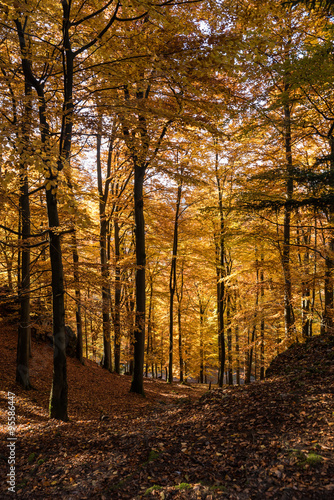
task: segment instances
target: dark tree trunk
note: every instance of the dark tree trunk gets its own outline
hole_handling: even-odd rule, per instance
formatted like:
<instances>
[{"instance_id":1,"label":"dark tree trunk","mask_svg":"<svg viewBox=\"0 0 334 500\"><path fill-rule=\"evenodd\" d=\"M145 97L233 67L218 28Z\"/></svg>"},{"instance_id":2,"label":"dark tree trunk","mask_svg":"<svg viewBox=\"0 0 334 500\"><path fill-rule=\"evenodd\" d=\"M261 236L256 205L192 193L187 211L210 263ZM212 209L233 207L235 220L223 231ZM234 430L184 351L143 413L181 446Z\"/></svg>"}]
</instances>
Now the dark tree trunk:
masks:
<instances>
[{"instance_id":1,"label":"dark tree trunk","mask_svg":"<svg viewBox=\"0 0 334 500\"><path fill-rule=\"evenodd\" d=\"M198 295L199 301L200 323L200 367L199 378L199 382L203 384L204 382L204 355L205 357L204 350L205 349L204 342L204 333L205 317L205 313L206 307L203 303L201 298L199 294Z\"/></svg>"},{"instance_id":2,"label":"dark tree trunk","mask_svg":"<svg viewBox=\"0 0 334 500\"><path fill-rule=\"evenodd\" d=\"M181 283L179 289L178 291L177 289L178 312L178 331L179 337L178 339L179 357L180 382L183 382L184 377L183 376L183 367L184 363L183 356L183 343L182 332L181 311L183 295L184 278L183 271L183 263L182 261L181 274Z\"/></svg>"},{"instance_id":3,"label":"dark tree trunk","mask_svg":"<svg viewBox=\"0 0 334 500\"><path fill-rule=\"evenodd\" d=\"M110 321L110 297L109 274L107 258L107 231L108 225L106 217L106 204L108 193L107 191L103 192L102 181L101 150L101 132L99 132L97 136L97 175L99 198L100 231L100 257L102 286L102 310L103 332L103 350L104 354L103 359L103 367L111 372L112 366L111 360ZM100 118L99 128L101 129L102 118Z\"/></svg>"},{"instance_id":4,"label":"dark tree trunk","mask_svg":"<svg viewBox=\"0 0 334 500\"><path fill-rule=\"evenodd\" d=\"M176 270L177 262L178 240L178 230L179 220L180 206L182 191L182 179L178 186L177 192L176 213L175 211L174 227L173 242L172 257L169 288L170 296L169 319L169 383L173 383L173 322L174 316L173 312L174 308L174 298L176 287Z\"/></svg>"},{"instance_id":5,"label":"dark tree trunk","mask_svg":"<svg viewBox=\"0 0 334 500\"><path fill-rule=\"evenodd\" d=\"M31 389L29 372L30 338L30 249L26 242L30 235L30 212L28 176L28 171L26 162L21 153L20 166L20 198L19 202L20 214L19 212L22 242L21 257L21 274L19 282L20 318L18 333L17 357L16 376L16 381L26 389ZM25 96L26 100L22 126L23 131L22 138L23 153L30 142L31 108L32 88L26 81L25 83Z\"/></svg>"},{"instance_id":6,"label":"dark tree trunk","mask_svg":"<svg viewBox=\"0 0 334 500\"><path fill-rule=\"evenodd\" d=\"M129 336L128 352L129 360L129 373L132 377L133 373L133 368L134 362L133 364L134 346L134 312L135 302L131 291L131 294L127 285L125 288L127 297L125 303L126 307L127 315L129 319L129 328L128 332Z\"/></svg>"},{"instance_id":7,"label":"dark tree trunk","mask_svg":"<svg viewBox=\"0 0 334 500\"><path fill-rule=\"evenodd\" d=\"M73 272L75 290L76 304L76 327L77 335L76 354L76 358L83 364L83 337L82 326L81 303L80 278L79 275L79 258L77 246L76 234L77 233L73 232L72 237L72 242L73 250L72 252L74 269Z\"/></svg>"},{"instance_id":8,"label":"dark tree trunk","mask_svg":"<svg viewBox=\"0 0 334 500\"><path fill-rule=\"evenodd\" d=\"M228 383L229 385L233 385L233 376L232 355L232 337L231 316L231 298L229 293L227 296L227 307L226 305L227 313L227 338L228 354L227 359L228 357L228 371L227 369L228 377Z\"/></svg>"},{"instance_id":9,"label":"dark tree trunk","mask_svg":"<svg viewBox=\"0 0 334 500\"><path fill-rule=\"evenodd\" d=\"M67 398L68 392L67 385L66 362L65 329L64 286L62 256L60 237L60 227L58 215L57 193L58 185L58 172L53 172L46 161L46 166L48 171L46 195L49 229L50 256L52 276L53 314L53 336L54 352L53 379L50 400L50 416L57 419L67 421ZM26 36L20 20L16 19L15 22L18 32L21 51L22 63L23 72L27 82L36 90L39 100L39 124L42 145L46 148L50 138L50 128L46 116L46 102L44 88L38 80L33 75L31 61L26 57L27 53ZM63 168L63 147L61 144L60 151L60 155L58 163L58 171ZM68 153L70 144L67 137L66 142L66 150ZM62 137L64 132L62 127ZM44 151L48 155L49 151Z\"/></svg>"},{"instance_id":10,"label":"dark tree trunk","mask_svg":"<svg viewBox=\"0 0 334 500\"><path fill-rule=\"evenodd\" d=\"M27 171L21 175L20 213L22 222L21 225L22 234L21 265L21 279L19 292L20 306L20 320L18 332L17 358L16 375L16 381L22 385L26 389L30 389L29 365L30 343L30 250L28 246L24 246L30 234L30 214Z\"/></svg>"},{"instance_id":11,"label":"dark tree trunk","mask_svg":"<svg viewBox=\"0 0 334 500\"><path fill-rule=\"evenodd\" d=\"M264 380L265 376L264 361L265 361L264 352L264 344L265 346L264 340L265 326L264 317L264 313L262 309L261 313L260 336L260 380ZM260 282L261 290L260 294L261 298L261 304L263 308L264 296L264 284L263 257L263 253L261 256L261 263L262 265L260 273Z\"/></svg>"},{"instance_id":12,"label":"dark tree trunk","mask_svg":"<svg viewBox=\"0 0 334 500\"><path fill-rule=\"evenodd\" d=\"M120 320L121 298L121 290L120 267L119 263L120 255L120 247L119 226L118 221L116 216L114 222L114 237L115 259L115 287L114 298L115 302L114 307L114 351L115 371L118 375L120 372L120 359L121 337L121 324Z\"/></svg>"},{"instance_id":13,"label":"dark tree trunk","mask_svg":"<svg viewBox=\"0 0 334 500\"><path fill-rule=\"evenodd\" d=\"M53 380L50 401L50 417L64 421L68 421L67 408L68 389L67 382L66 357L65 330L64 286L61 243L58 229L59 227L58 211L56 194L52 194L51 189L47 189L46 192L48 216L50 229L49 233L50 243L50 255L52 274L53 310L53 333L54 353Z\"/></svg>"},{"instance_id":14,"label":"dark tree trunk","mask_svg":"<svg viewBox=\"0 0 334 500\"><path fill-rule=\"evenodd\" d=\"M145 335L145 305L146 301L145 282L146 255L145 252L145 231L143 193L143 188L145 173L145 167L135 162L134 167L134 200L135 222L136 231L135 238L136 264L136 277L135 281L136 289L136 311L135 320L134 343L134 371L130 391L144 395L143 378L144 357Z\"/></svg>"},{"instance_id":15,"label":"dark tree trunk","mask_svg":"<svg viewBox=\"0 0 334 500\"><path fill-rule=\"evenodd\" d=\"M123 137L126 144L129 149L134 168L134 202L135 224L135 248L137 269L136 270L136 307L134 341L134 371L130 391L144 395L143 380L145 345L145 271L146 264L145 243L145 229L143 204L143 187L146 168L156 156L160 148L161 143L172 120L166 122L156 143L155 148L149 157L150 143L150 137L148 131L145 113L146 101L150 94L150 84L148 84L144 92L142 85L138 85L135 93L136 105L135 115L136 123L135 127L131 132L128 118L123 116L120 117L123 129ZM129 102L130 98L130 92L128 86L124 86L124 95L125 101ZM140 137L140 141L134 140L137 133Z\"/></svg>"},{"instance_id":16,"label":"dark tree trunk","mask_svg":"<svg viewBox=\"0 0 334 500\"><path fill-rule=\"evenodd\" d=\"M235 328L235 350L236 370L236 381L237 385L240 385L240 354L239 333L239 327L238 323L236 323ZM238 299L237 292L235 292L234 297L235 303L234 301L234 306L233 310L235 315L237 313Z\"/></svg>"},{"instance_id":17,"label":"dark tree trunk","mask_svg":"<svg viewBox=\"0 0 334 500\"><path fill-rule=\"evenodd\" d=\"M216 243L216 262L217 284L217 303L218 325L218 348L219 362L218 373L219 371L218 380L218 384L221 388L223 385L226 353L225 352L225 331L224 316L226 299L225 294L225 284L224 280L225 274L225 224L223 204L223 188L221 184L221 179L218 168L219 166L218 157L218 153L216 153L215 167L216 173L216 179L218 194L219 218L219 230Z\"/></svg>"},{"instance_id":18,"label":"dark tree trunk","mask_svg":"<svg viewBox=\"0 0 334 500\"><path fill-rule=\"evenodd\" d=\"M254 345L256 337L256 331L258 314L259 294L259 270L258 259L256 255L256 262L255 260L256 270L256 292L255 305L254 320L254 324L250 341L250 347L248 353L246 365L245 384L249 384L251 380L251 374L252 370L253 358ZM257 256L257 249L256 254ZM249 345L249 338L248 343Z\"/></svg>"},{"instance_id":19,"label":"dark tree trunk","mask_svg":"<svg viewBox=\"0 0 334 500\"><path fill-rule=\"evenodd\" d=\"M293 309L292 300L291 266L290 265L290 242L291 220L292 208L291 203L293 195L293 170L291 138L291 118L290 103L287 94L286 97L287 101L284 106L284 138L286 165L286 173L287 177L286 186L286 202L284 208L283 246L282 255L282 262L284 281L284 308L285 330L285 336L288 338L294 338L296 334L294 313ZM285 91L288 95L289 85L285 83Z\"/></svg>"},{"instance_id":20,"label":"dark tree trunk","mask_svg":"<svg viewBox=\"0 0 334 500\"><path fill-rule=\"evenodd\" d=\"M322 322L322 327L321 329L323 333L333 333L334 327L333 309L334 307L333 282L334 274L334 261L333 257L334 253L334 239L331 233L329 239L328 248L326 253L325 262L324 296L325 301ZM332 135L334 124L333 124L328 135L330 150L330 171L332 178L334 175L334 138ZM334 220L334 215L332 207L329 211L328 218L330 224L332 227Z\"/></svg>"},{"instance_id":21,"label":"dark tree trunk","mask_svg":"<svg viewBox=\"0 0 334 500\"><path fill-rule=\"evenodd\" d=\"M152 370L152 378L154 378L153 365L152 354L153 356L153 343L152 330L152 326L153 318L152 320L153 302L153 276L151 276L150 279L150 286L149 305L148 310L147 333L147 338L146 361L146 378L148 375L148 367L150 362L151 362Z\"/></svg>"},{"instance_id":22,"label":"dark tree trunk","mask_svg":"<svg viewBox=\"0 0 334 500\"><path fill-rule=\"evenodd\" d=\"M251 346L248 353L247 360L246 369L245 380L245 384L249 384L251 380L251 376L253 360L253 345L255 341L256 335L256 326L255 324L252 330L251 340Z\"/></svg>"},{"instance_id":23,"label":"dark tree trunk","mask_svg":"<svg viewBox=\"0 0 334 500\"><path fill-rule=\"evenodd\" d=\"M79 256L78 249L75 226L75 219L74 222L73 232L71 238L73 265L73 279L75 291L76 307L76 329L77 335L76 354L76 358L83 364L83 337L82 326L81 303L81 289L80 284L79 261ZM71 178L70 172L65 172L66 181L72 197L73 203L75 203L75 198Z\"/></svg>"}]
</instances>

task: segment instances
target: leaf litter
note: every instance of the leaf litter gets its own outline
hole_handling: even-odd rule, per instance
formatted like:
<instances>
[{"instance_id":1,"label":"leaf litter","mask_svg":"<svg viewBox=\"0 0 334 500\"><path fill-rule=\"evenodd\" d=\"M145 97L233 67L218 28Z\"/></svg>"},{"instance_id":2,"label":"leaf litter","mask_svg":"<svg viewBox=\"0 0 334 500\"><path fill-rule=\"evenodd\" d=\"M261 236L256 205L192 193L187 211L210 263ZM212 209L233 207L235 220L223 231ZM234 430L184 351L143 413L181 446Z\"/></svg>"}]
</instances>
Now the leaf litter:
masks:
<instances>
[{"instance_id":1,"label":"leaf litter","mask_svg":"<svg viewBox=\"0 0 334 500\"><path fill-rule=\"evenodd\" d=\"M7 391L15 392L17 409L16 474L16 497L24 499L75 498L82 499L213 499L217 498L244 499L334 499L333 431L334 427L334 335L312 337L304 344L296 344L275 359L268 370L269 379L246 386L217 388L209 391L200 385L189 386L145 379L146 398L129 392L131 378L108 373L90 360L84 366L68 357L69 409L70 421L65 423L48 418L47 410L52 370L52 350L46 345L33 343L32 380L35 389L25 393L15 382L16 333L9 327L1 330L0 354L2 361L0 389L2 442L0 450L1 472L0 498L10 498L5 477L8 472L6 443Z\"/></svg>"}]
</instances>

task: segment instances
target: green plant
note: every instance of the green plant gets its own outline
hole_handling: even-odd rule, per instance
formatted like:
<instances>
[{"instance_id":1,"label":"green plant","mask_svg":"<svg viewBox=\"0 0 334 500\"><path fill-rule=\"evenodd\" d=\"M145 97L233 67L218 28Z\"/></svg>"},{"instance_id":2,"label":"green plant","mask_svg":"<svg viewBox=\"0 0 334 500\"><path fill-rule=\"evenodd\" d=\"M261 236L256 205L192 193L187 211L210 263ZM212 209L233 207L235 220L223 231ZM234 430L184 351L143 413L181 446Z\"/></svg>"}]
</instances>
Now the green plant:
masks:
<instances>
[{"instance_id":1,"label":"green plant","mask_svg":"<svg viewBox=\"0 0 334 500\"><path fill-rule=\"evenodd\" d=\"M314 453L310 453L306 458L306 463L310 465L310 466L314 466L320 464L323 460L323 458L321 456Z\"/></svg>"},{"instance_id":2,"label":"green plant","mask_svg":"<svg viewBox=\"0 0 334 500\"><path fill-rule=\"evenodd\" d=\"M146 496L153 492L153 491L157 491L162 490L162 487L158 485L153 485L153 486L147 489L144 495L145 496Z\"/></svg>"},{"instance_id":3,"label":"green plant","mask_svg":"<svg viewBox=\"0 0 334 500\"><path fill-rule=\"evenodd\" d=\"M180 483L179 485L175 486L176 489L181 490L186 489L190 489L191 487L191 485L187 483Z\"/></svg>"},{"instance_id":4,"label":"green plant","mask_svg":"<svg viewBox=\"0 0 334 500\"><path fill-rule=\"evenodd\" d=\"M28 458L28 463L32 463L35 459L36 457L36 453L34 452L30 454Z\"/></svg>"},{"instance_id":5,"label":"green plant","mask_svg":"<svg viewBox=\"0 0 334 500\"><path fill-rule=\"evenodd\" d=\"M150 462L157 459L159 455L159 451L153 449L149 451L148 461Z\"/></svg>"}]
</instances>

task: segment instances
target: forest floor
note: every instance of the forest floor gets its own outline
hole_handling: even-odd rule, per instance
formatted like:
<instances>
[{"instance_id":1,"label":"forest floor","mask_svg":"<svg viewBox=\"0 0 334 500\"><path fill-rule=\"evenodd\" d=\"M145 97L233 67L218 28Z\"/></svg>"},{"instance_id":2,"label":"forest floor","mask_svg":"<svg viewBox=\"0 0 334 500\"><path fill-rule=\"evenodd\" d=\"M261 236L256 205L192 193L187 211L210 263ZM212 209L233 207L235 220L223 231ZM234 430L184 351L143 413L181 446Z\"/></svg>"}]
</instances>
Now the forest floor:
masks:
<instances>
[{"instance_id":1,"label":"forest floor","mask_svg":"<svg viewBox=\"0 0 334 500\"><path fill-rule=\"evenodd\" d=\"M48 418L48 403L52 369L52 349L46 344L33 342L33 356L31 360L31 379L35 389L25 392L15 382L16 333L14 328L0 324L0 413L1 433L0 456L0 497L30 499L66 498L71 499L225 499L334 499L334 336L313 337L307 343L294 346L277 358L271 365L271 378L248 386L217 388L210 391L199 385L188 386L147 379L145 383L146 398L129 392L130 378L109 373L90 361L83 366L74 359L68 358L69 412L70 421L65 423ZM8 491L9 454L7 421L8 391L15 394L16 417L15 468L16 495Z\"/></svg>"}]
</instances>

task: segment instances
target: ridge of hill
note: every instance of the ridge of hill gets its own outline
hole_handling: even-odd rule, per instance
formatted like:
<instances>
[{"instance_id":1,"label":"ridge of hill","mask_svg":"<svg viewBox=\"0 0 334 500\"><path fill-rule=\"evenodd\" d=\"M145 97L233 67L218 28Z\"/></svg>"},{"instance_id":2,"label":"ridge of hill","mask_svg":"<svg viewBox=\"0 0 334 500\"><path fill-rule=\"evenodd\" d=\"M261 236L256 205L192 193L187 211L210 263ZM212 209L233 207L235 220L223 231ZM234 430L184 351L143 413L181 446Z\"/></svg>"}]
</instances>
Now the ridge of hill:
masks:
<instances>
[{"instance_id":1,"label":"ridge of hill","mask_svg":"<svg viewBox=\"0 0 334 500\"><path fill-rule=\"evenodd\" d=\"M31 367L34 390L25 392L13 382L15 374L16 333L10 327L1 329L0 340L1 377L1 432L4 438L0 449L1 477L0 494L2 498L10 498L6 483L8 449L6 445L7 391L15 392L17 409L16 474L16 497L24 499L48 499L61 497L75 499L139 499L143 498L178 499L186 498L197 499L311 499L325 500L334 498L334 459L333 454L334 430L334 336L313 337L304 344L295 345L274 359L268 370L269 379L246 386L222 388L204 392L203 388L149 380L145 381L146 398L129 393L130 377L111 374L89 361L84 367L74 359L68 359L70 421L66 423L47 418L47 404L52 374L52 349L45 345L34 343ZM107 417L100 421L101 412Z\"/></svg>"}]
</instances>

